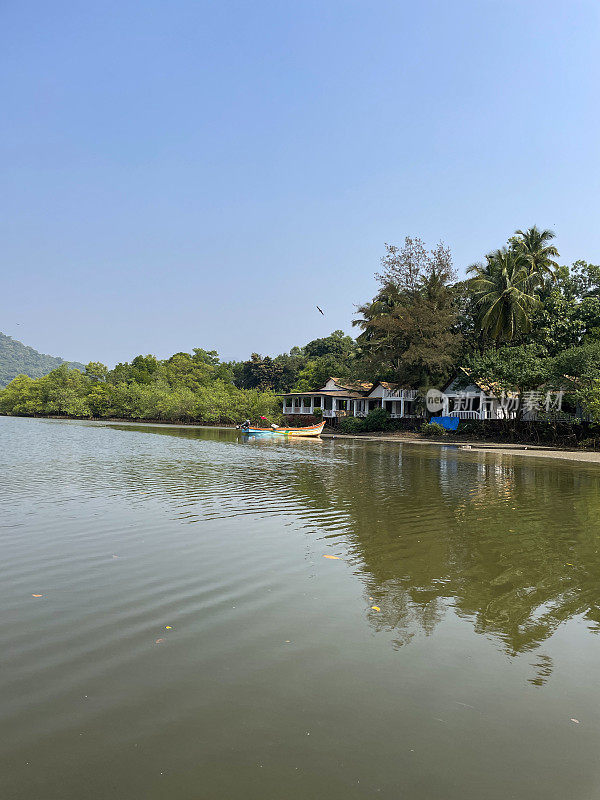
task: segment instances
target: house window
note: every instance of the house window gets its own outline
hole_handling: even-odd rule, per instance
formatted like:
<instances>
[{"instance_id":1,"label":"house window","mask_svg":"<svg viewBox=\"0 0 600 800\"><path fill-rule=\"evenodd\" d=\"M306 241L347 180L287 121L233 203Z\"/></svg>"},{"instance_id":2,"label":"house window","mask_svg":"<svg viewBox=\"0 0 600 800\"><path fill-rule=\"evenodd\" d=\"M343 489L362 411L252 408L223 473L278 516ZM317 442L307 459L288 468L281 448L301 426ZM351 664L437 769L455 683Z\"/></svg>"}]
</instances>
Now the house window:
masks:
<instances>
[{"instance_id":1,"label":"house window","mask_svg":"<svg viewBox=\"0 0 600 800\"><path fill-rule=\"evenodd\" d=\"M321 406L321 397L314 397L313 399L315 408L320 408Z\"/></svg>"}]
</instances>

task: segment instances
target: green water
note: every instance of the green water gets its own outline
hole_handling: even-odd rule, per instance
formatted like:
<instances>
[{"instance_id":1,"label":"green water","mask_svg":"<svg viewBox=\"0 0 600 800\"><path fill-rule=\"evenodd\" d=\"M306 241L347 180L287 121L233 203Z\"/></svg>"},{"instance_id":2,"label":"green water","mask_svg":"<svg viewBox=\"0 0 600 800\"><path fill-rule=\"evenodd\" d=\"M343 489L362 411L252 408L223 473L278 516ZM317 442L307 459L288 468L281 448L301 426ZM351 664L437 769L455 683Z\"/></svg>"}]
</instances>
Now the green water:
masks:
<instances>
[{"instance_id":1,"label":"green water","mask_svg":"<svg viewBox=\"0 0 600 800\"><path fill-rule=\"evenodd\" d=\"M2 800L231 800L393 798L416 800L589 800L600 796L600 647L600 468L595 465L461 452L454 449L346 440L298 441L241 439L237 432L0 418L0 711Z\"/></svg>"}]
</instances>

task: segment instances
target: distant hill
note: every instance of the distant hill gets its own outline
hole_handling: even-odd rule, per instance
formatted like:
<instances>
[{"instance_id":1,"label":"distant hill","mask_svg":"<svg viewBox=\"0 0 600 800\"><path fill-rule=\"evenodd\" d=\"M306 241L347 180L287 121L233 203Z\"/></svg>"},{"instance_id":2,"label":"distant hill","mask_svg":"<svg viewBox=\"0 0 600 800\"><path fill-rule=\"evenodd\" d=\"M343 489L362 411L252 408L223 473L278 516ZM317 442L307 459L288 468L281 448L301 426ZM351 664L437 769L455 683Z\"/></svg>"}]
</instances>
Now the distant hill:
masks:
<instances>
[{"instance_id":1,"label":"distant hill","mask_svg":"<svg viewBox=\"0 0 600 800\"><path fill-rule=\"evenodd\" d=\"M62 364L67 363L72 367L84 370L84 365L77 362L66 362L61 358L40 353L34 349L0 332L0 388L4 387L15 377L19 374L26 374L33 378L44 376Z\"/></svg>"}]
</instances>

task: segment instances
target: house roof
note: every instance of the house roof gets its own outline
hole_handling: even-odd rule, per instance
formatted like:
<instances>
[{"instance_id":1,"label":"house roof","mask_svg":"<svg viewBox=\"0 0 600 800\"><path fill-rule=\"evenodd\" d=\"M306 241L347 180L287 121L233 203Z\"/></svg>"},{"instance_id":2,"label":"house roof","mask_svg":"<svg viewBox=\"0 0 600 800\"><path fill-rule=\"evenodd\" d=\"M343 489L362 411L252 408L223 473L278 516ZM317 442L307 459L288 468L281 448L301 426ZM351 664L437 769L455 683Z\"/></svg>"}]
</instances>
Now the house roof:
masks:
<instances>
[{"instance_id":1,"label":"house roof","mask_svg":"<svg viewBox=\"0 0 600 800\"><path fill-rule=\"evenodd\" d=\"M363 399L365 395L359 392L348 390L318 390L314 391L295 391L278 394L277 397L297 397L324 396L337 397L343 399Z\"/></svg>"},{"instance_id":2,"label":"house roof","mask_svg":"<svg viewBox=\"0 0 600 800\"><path fill-rule=\"evenodd\" d=\"M514 396L515 394L512 390L507 390L497 382L490 382L480 381L472 377L470 368L460 367L458 371L463 373L468 377L472 384L487 394L491 394L495 395L504 393L510 396ZM441 391L445 392L451 384L455 381L458 376L454 375L452 379L448 381Z\"/></svg>"},{"instance_id":3,"label":"house roof","mask_svg":"<svg viewBox=\"0 0 600 800\"><path fill-rule=\"evenodd\" d=\"M374 384L371 382L367 382L357 381L358 382L345 381L343 382L339 379L332 376L329 378L337 385L344 389L348 389L353 391L362 392L360 391L368 392L373 388Z\"/></svg>"},{"instance_id":4,"label":"house roof","mask_svg":"<svg viewBox=\"0 0 600 800\"><path fill-rule=\"evenodd\" d=\"M366 381L350 382L350 381L342 383L339 379L331 376L328 380L332 381L341 388L337 389L298 391L292 391L276 395L281 397L318 395L331 396L354 399L361 399L367 397L377 386L381 385L386 389L392 391L400 389L409 389L413 387L385 381L376 381L375 383Z\"/></svg>"},{"instance_id":5,"label":"house roof","mask_svg":"<svg viewBox=\"0 0 600 800\"><path fill-rule=\"evenodd\" d=\"M340 379L330 376L327 381L333 381L340 389L326 389L303 391L292 391L276 395L281 397L292 396L303 396L318 395L356 399L360 399L364 397L371 391L375 384L371 382L353 382L347 381L341 382Z\"/></svg>"}]
</instances>

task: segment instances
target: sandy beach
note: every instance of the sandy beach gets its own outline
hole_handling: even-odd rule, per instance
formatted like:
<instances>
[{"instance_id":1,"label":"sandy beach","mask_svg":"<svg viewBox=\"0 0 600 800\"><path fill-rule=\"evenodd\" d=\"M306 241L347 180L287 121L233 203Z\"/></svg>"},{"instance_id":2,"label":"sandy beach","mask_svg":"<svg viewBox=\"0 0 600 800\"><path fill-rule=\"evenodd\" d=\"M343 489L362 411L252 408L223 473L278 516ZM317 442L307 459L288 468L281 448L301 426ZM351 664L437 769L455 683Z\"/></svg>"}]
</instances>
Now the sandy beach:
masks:
<instances>
[{"instance_id":1,"label":"sandy beach","mask_svg":"<svg viewBox=\"0 0 600 800\"><path fill-rule=\"evenodd\" d=\"M486 453L502 455L559 459L581 462L600 464L600 451L574 450L532 445L483 442L466 442L443 439L428 439L404 435L385 434L355 435L331 433L322 433L323 438L343 438L416 445L434 445L446 447L451 447L468 452Z\"/></svg>"}]
</instances>

